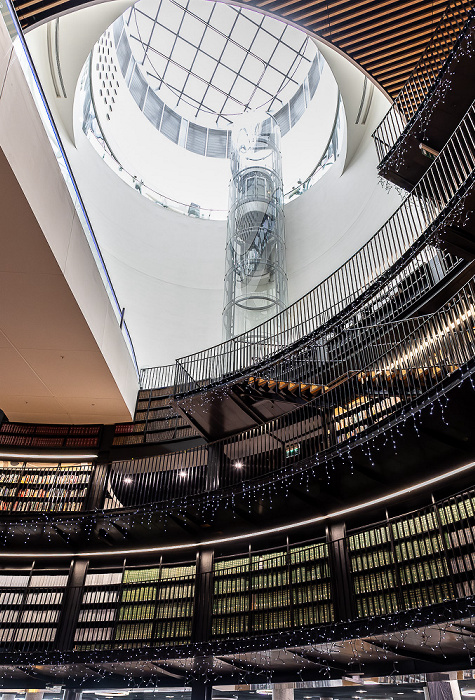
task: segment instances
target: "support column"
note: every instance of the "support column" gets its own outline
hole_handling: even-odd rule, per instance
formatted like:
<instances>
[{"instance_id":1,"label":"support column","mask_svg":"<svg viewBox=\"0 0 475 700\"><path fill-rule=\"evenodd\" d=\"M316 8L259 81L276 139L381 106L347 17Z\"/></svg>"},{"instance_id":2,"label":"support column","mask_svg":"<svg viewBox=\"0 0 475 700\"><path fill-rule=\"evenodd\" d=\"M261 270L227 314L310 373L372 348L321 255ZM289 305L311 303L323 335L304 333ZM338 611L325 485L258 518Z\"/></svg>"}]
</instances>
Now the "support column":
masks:
<instances>
[{"instance_id":1,"label":"support column","mask_svg":"<svg viewBox=\"0 0 475 700\"><path fill-rule=\"evenodd\" d=\"M73 689L67 688L63 688L62 695L62 700L81 700L82 696L82 691L80 690Z\"/></svg>"},{"instance_id":2,"label":"support column","mask_svg":"<svg viewBox=\"0 0 475 700\"><path fill-rule=\"evenodd\" d=\"M60 616L55 641L55 646L57 650L69 650L73 648L74 644L74 639L84 588L85 579L89 562L86 560L77 560L73 562L70 572L67 588L64 594Z\"/></svg>"},{"instance_id":3,"label":"support column","mask_svg":"<svg viewBox=\"0 0 475 700\"><path fill-rule=\"evenodd\" d=\"M455 673L432 673L427 675L427 684L424 690L425 700L461 700L461 695L459 685Z\"/></svg>"},{"instance_id":4,"label":"support column","mask_svg":"<svg viewBox=\"0 0 475 700\"><path fill-rule=\"evenodd\" d=\"M108 463L96 463L92 475L85 505L85 510L93 510L102 508L104 504L105 490L107 479Z\"/></svg>"},{"instance_id":5,"label":"support column","mask_svg":"<svg viewBox=\"0 0 475 700\"><path fill-rule=\"evenodd\" d=\"M26 691L25 700L42 700L45 691L43 690L33 689L29 689L27 690Z\"/></svg>"},{"instance_id":6,"label":"support column","mask_svg":"<svg viewBox=\"0 0 475 700\"><path fill-rule=\"evenodd\" d=\"M205 642L209 641L211 633L212 617L213 587L213 573L214 553L211 549L199 553L197 559L195 595L194 596L194 608L192 638L193 643Z\"/></svg>"},{"instance_id":7,"label":"support column","mask_svg":"<svg viewBox=\"0 0 475 700\"><path fill-rule=\"evenodd\" d=\"M191 685L191 700L211 700L212 696L212 684L208 682L200 681L193 681Z\"/></svg>"},{"instance_id":8,"label":"support column","mask_svg":"<svg viewBox=\"0 0 475 700\"><path fill-rule=\"evenodd\" d=\"M334 596L335 619L339 621L344 621L357 618L353 607L353 593L351 585L350 568L350 563L347 549L346 538L346 527L344 523L337 523L330 526L327 531L327 535L329 546L330 562L330 566L332 577Z\"/></svg>"},{"instance_id":9,"label":"support column","mask_svg":"<svg viewBox=\"0 0 475 700\"><path fill-rule=\"evenodd\" d=\"M2 696L2 700L15 700L16 694L14 693L3 693Z\"/></svg>"},{"instance_id":10,"label":"support column","mask_svg":"<svg viewBox=\"0 0 475 700\"><path fill-rule=\"evenodd\" d=\"M294 700L294 684L274 684L272 691L272 700Z\"/></svg>"}]
</instances>

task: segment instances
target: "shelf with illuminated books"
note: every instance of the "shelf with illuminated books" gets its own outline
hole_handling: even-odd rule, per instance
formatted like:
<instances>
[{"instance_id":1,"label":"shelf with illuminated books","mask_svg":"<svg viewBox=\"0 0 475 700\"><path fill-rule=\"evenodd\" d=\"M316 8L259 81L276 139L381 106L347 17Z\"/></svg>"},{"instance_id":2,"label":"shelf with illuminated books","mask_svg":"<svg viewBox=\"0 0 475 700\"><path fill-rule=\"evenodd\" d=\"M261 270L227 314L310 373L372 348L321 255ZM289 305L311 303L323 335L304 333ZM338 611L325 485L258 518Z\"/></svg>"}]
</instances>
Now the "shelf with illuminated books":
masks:
<instances>
[{"instance_id":1,"label":"shelf with illuminated books","mask_svg":"<svg viewBox=\"0 0 475 700\"><path fill-rule=\"evenodd\" d=\"M104 572L88 572L85 578L84 588L82 598L74 640L76 649L80 650L95 649L110 649L114 638L115 628L122 582L123 572L121 567L121 570Z\"/></svg>"},{"instance_id":2,"label":"shelf with illuminated books","mask_svg":"<svg viewBox=\"0 0 475 700\"><path fill-rule=\"evenodd\" d=\"M38 570L33 568L22 572L8 573L4 570L0 576L0 648L21 651L52 648L54 644L64 595L68 579L68 571L62 573Z\"/></svg>"},{"instance_id":3,"label":"shelf with illuminated books","mask_svg":"<svg viewBox=\"0 0 475 700\"><path fill-rule=\"evenodd\" d=\"M391 527L402 595L402 604L404 609L412 609L454 598L454 591L449 572L439 520L438 513L435 507L414 515L401 518L391 522Z\"/></svg>"},{"instance_id":4,"label":"shelf with illuminated books","mask_svg":"<svg viewBox=\"0 0 475 700\"><path fill-rule=\"evenodd\" d=\"M212 636L218 638L283 629L322 624L333 620L333 613L327 543L320 543L291 547L285 550L262 554L251 554L245 557L216 561L214 569L214 590Z\"/></svg>"},{"instance_id":5,"label":"shelf with illuminated books","mask_svg":"<svg viewBox=\"0 0 475 700\"><path fill-rule=\"evenodd\" d=\"M445 550L440 512L438 508L432 507L413 515L396 518L370 529L350 533L347 538L353 587L358 617L367 617L422 607L454 598L455 594Z\"/></svg>"},{"instance_id":6,"label":"shelf with illuminated books","mask_svg":"<svg viewBox=\"0 0 475 700\"><path fill-rule=\"evenodd\" d=\"M396 594L397 578L395 567L395 554L389 525L383 524L369 530L359 531L349 535L347 539L352 583L356 604L356 612L358 617L367 617L395 612L399 608Z\"/></svg>"},{"instance_id":7,"label":"shelf with illuminated books","mask_svg":"<svg viewBox=\"0 0 475 700\"><path fill-rule=\"evenodd\" d=\"M475 541L475 492L471 492L448 499L443 505L437 507L437 512L444 543L447 551L447 559L450 575L455 578L454 591L455 596L460 598L475 595L475 580L474 576L475 562L475 555L473 545Z\"/></svg>"},{"instance_id":8,"label":"shelf with illuminated books","mask_svg":"<svg viewBox=\"0 0 475 700\"><path fill-rule=\"evenodd\" d=\"M49 512L78 511L83 510L87 495L92 469L92 463L49 463L0 461L0 511L15 512Z\"/></svg>"},{"instance_id":9,"label":"shelf with illuminated books","mask_svg":"<svg viewBox=\"0 0 475 700\"><path fill-rule=\"evenodd\" d=\"M128 648L139 646L155 646L183 644L191 641L193 611L194 606L196 564L168 565L161 564L157 567L142 569L129 568L125 570L122 586L115 639L115 647Z\"/></svg>"}]
</instances>

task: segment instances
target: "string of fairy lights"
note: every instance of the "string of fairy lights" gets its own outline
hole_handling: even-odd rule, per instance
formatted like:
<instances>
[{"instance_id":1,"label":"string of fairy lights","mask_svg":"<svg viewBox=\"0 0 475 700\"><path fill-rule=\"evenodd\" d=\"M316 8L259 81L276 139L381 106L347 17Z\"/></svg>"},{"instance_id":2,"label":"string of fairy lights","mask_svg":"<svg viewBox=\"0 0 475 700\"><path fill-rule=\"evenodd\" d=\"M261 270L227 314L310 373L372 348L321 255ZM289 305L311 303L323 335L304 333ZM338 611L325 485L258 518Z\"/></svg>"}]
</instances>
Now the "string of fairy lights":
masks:
<instances>
[{"instance_id":1,"label":"string of fairy lights","mask_svg":"<svg viewBox=\"0 0 475 700\"><path fill-rule=\"evenodd\" d=\"M79 689L98 682L116 681L119 674L125 686L154 686L167 681L170 676L160 676L160 663L167 669L167 661L174 661L169 670L177 672L184 686L199 682L218 684L230 679L239 683L254 681L273 682L286 664L291 664L294 677L304 680L310 677L329 678L341 675L341 661L349 669L365 671L366 665L382 661L395 673L404 666L406 646L420 651L420 668L431 667L430 654L435 658L434 667L443 659L449 666L453 655L468 668L475 666L475 596L468 596L390 614L255 634L242 638L184 644L127 647L118 643L102 644L87 650L42 649L39 643L33 650L3 646L2 677L14 679L17 666L33 679L41 680L41 668L51 678ZM313 481L324 476L330 482L335 470L347 469L349 474L354 472L353 453L357 446L372 466L380 449L389 446L396 452L408 429L418 435L426 417L437 413L442 424L450 427L450 402L453 390L465 386L475 391L475 366L472 355L415 399L397 407L376 425L304 460L298 461L251 481L244 480L227 489L186 496L161 503L138 505L119 512L100 509L92 513L66 514L59 517L57 513L10 514L0 536L5 553L21 536L26 557L30 542L43 538L57 544L59 527L63 539L72 541L78 530L97 543L98 527L106 534L119 522L125 532L138 524L150 528L159 526L165 534L169 518L185 516L191 504L204 522L213 522L219 509L235 511L237 501L251 513L256 500L266 500L269 508L294 486L309 491ZM473 35L468 35L465 42L457 44L452 62L434 87L430 108L417 114L418 126L424 133L432 119L435 106L447 101L460 50L473 59ZM450 222L464 223L466 199L474 185L470 183L458 191L451 203ZM230 381L223 381L213 388L224 399L230 388ZM403 146L391 156L396 167L404 161L405 151ZM201 392L202 409L211 399ZM150 671L150 662L156 662L155 674ZM291 373L293 366L290 359L285 370ZM450 642L456 642L456 655L450 647ZM318 344L321 338L313 338L309 343ZM463 621L464 625L453 625L453 620ZM370 647L376 636L379 643ZM85 664L91 673L83 673Z\"/></svg>"}]
</instances>

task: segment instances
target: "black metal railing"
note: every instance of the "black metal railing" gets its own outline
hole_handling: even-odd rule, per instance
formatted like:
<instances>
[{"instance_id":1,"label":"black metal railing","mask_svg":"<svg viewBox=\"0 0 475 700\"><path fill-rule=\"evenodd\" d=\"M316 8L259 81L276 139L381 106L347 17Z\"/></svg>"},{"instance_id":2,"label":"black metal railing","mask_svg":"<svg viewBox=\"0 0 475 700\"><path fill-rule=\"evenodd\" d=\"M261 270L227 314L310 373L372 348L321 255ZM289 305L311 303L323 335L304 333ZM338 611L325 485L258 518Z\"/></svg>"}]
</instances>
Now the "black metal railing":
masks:
<instances>
[{"instance_id":1,"label":"black metal railing","mask_svg":"<svg viewBox=\"0 0 475 700\"><path fill-rule=\"evenodd\" d=\"M393 148L404 131L409 121L415 116L429 94L434 87L442 69L455 45L473 6L473 0L453 0L448 5L439 23L422 55L405 84L399 92L390 109L373 134L379 160L382 161L389 152Z\"/></svg>"},{"instance_id":2,"label":"black metal railing","mask_svg":"<svg viewBox=\"0 0 475 700\"><path fill-rule=\"evenodd\" d=\"M430 234L435 235L435 228L441 221L449 206L458 202L463 188L472 180L475 163L475 111L473 103L450 139L423 177L384 226L344 264L307 294L281 313L250 331L211 348L176 360L176 393L181 394L219 384L228 378L264 363L332 321L341 320L344 312L354 312L355 305L365 303L371 293L375 295L388 280L389 271L394 270L394 276L398 273L402 258L419 255L420 247L415 245L426 234L425 244L430 243ZM148 368L141 371L141 384L143 388L153 388L161 368Z\"/></svg>"},{"instance_id":3,"label":"black metal railing","mask_svg":"<svg viewBox=\"0 0 475 700\"><path fill-rule=\"evenodd\" d=\"M345 329L338 334L330 334L324 343L308 344L305 357L299 356L300 366L276 364L274 370L259 379L280 403L288 401L289 410L279 417L233 436L187 450L97 465L87 477L69 478L58 481L58 474L69 474L71 467L55 469L51 488L40 490L31 474L16 483L15 496L4 495L5 511L53 511L51 495L53 489L56 502L63 504L61 512L68 512L68 503L74 503L72 510L86 511L95 508L113 510L147 505L236 488L240 490L253 480L283 480L288 473L306 469L314 463L316 454L323 456L347 443L349 449L355 441L367 439L374 431L387 429L387 422L397 420L403 409L419 407L430 401L435 390L440 393L444 381L459 382L462 378L461 369L475 358L475 337L474 318L475 280L472 279L436 313L385 324L367 325ZM258 376L243 380L242 390L252 392ZM306 383L291 381L284 374L306 376ZM293 399L297 393L299 397L297 408ZM35 494L21 493L25 490L33 490Z\"/></svg>"},{"instance_id":4,"label":"black metal railing","mask_svg":"<svg viewBox=\"0 0 475 700\"><path fill-rule=\"evenodd\" d=\"M475 356L475 332L473 324L475 283L472 279L439 311L431 315L392 323L350 329L328 338L325 346L318 345L307 350L331 358L338 354L339 360L325 363L324 368L316 362L308 364L322 371L312 379L313 392L305 403L273 420L228 438L181 452L113 463L109 474L107 486L112 502L116 507L163 501L217 489L224 489L254 479L270 475L274 478L283 478L287 465L301 464L303 469L315 455L340 445L378 427L381 422L408 405L422 401L446 378ZM277 380L274 389L277 397L280 389Z\"/></svg>"}]
</instances>

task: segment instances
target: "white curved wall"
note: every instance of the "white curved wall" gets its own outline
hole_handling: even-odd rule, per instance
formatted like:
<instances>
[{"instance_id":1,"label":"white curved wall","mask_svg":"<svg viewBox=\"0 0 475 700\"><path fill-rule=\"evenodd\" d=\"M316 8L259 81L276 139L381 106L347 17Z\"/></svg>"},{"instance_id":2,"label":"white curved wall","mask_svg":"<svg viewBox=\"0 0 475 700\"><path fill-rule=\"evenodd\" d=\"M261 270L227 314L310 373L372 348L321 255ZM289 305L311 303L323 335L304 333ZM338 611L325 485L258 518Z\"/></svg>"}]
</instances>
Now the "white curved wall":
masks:
<instances>
[{"instance_id":1,"label":"white curved wall","mask_svg":"<svg viewBox=\"0 0 475 700\"><path fill-rule=\"evenodd\" d=\"M226 222L195 219L168 210L148 200L121 180L96 153L83 133L78 134L77 149L69 149L69 157L117 294L125 308L125 316L141 366L167 364L190 351L196 351L221 341L221 317L223 301L224 259Z\"/></svg>"},{"instance_id":2,"label":"white curved wall","mask_svg":"<svg viewBox=\"0 0 475 700\"><path fill-rule=\"evenodd\" d=\"M385 222L400 203L401 198L395 188L390 189L376 176L377 157L371 134L387 110L387 100L379 91L375 91L366 123L357 135L356 151L351 141L335 165L331 167L316 185L286 206L287 264L289 283L289 303L293 302L334 271L365 243ZM353 152L348 165L343 169L344 161L348 161L348 150Z\"/></svg>"},{"instance_id":3,"label":"white curved wall","mask_svg":"<svg viewBox=\"0 0 475 700\"><path fill-rule=\"evenodd\" d=\"M179 357L220 342L224 268L225 223L189 218L162 208L146 199L119 179L99 157L82 132L78 131L76 149L63 125L63 137L74 172L120 302L126 308L125 315L134 342L139 364L143 366L166 364ZM314 187L286 207L287 249L290 301L294 301L336 268L363 244L389 216L400 201L396 191L388 192L379 184L376 169L376 155L370 134L387 108L387 99L375 89L366 123L356 123L364 85L364 75L345 59L327 47L321 49L339 82L348 122L348 144L342 156ZM32 43L43 83L51 101L55 101L43 42L37 40ZM62 29L63 45L67 45L65 25ZM369 99L368 90L363 106L365 112ZM94 11L90 8L77 13Z\"/></svg>"}]
</instances>

